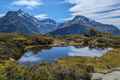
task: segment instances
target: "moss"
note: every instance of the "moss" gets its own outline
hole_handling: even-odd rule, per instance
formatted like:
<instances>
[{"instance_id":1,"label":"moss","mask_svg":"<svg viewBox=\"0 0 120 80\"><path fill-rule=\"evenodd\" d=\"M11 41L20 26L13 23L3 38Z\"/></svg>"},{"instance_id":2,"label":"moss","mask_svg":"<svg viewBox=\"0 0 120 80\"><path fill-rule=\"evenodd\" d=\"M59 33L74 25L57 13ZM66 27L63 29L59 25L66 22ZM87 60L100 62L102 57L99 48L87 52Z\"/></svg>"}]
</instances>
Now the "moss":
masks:
<instances>
[{"instance_id":1,"label":"moss","mask_svg":"<svg viewBox=\"0 0 120 80\"><path fill-rule=\"evenodd\" d=\"M111 51L99 58L97 57L91 58L93 57L69 57L63 58L54 63L50 64L46 63L42 64L38 64L33 66L25 66L21 64L19 64L14 60L13 60L9 58L19 59L24 52L24 51L29 50L37 50L45 48L51 48L50 46L54 44L54 41L58 43L59 43L62 41L64 42L66 38L74 39L78 39L82 41L80 42L66 42L63 44L70 45L80 45L81 42L84 43L82 44L87 46L92 45L96 45L97 43L102 44L103 47L110 47L112 46L108 45L108 41L112 41L119 42L119 38L117 36L117 40L115 37L111 37L111 39L102 37L103 38L99 37L85 37L77 35L69 36L65 36L64 38L60 37L56 38L52 38L47 36L43 36L39 35L35 36L30 36L18 34L2 34L4 33L0 34L0 57L2 57L0 61L0 80L81 80L79 79L86 80L90 80L91 75L88 73L95 72L100 72L109 69L120 67L120 48L115 48ZM3 57L7 59L3 60ZM75 41L77 40L72 40ZM100 44L99 46L101 46Z\"/></svg>"},{"instance_id":2,"label":"moss","mask_svg":"<svg viewBox=\"0 0 120 80\"><path fill-rule=\"evenodd\" d=\"M103 56L99 58L95 58L85 57L70 57L58 60L57 62L58 64L62 64L68 66L68 64L73 65L87 65L85 66L89 65L93 66L96 72L97 70L98 72L104 70L115 68L120 67L120 61L119 63L120 59L120 48L116 48L118 49L113 49L113 50L108 52L108 53Z\"/></svg>"},{"instance_id":3,"label":"moss","mask_svg":"<svg viewBox=\"0 0 120 80\"><path fill-rule=\"evenodd\" d=\"M51 37L39 35L30 36L26 35L19 34L15 33L16 34L8 33L0 33L0 57L3 59L9 59L11 57L17 60L18 59L22 56L25 51L29 50L33 50L37 51L35 50L40 50L44 48L49 48L49 45L53 44L52 41L53 43L53 39Z\"/></svg>"},{"instance_id":4,"label":"moss","mask_svg":"<svg viewBox=\"0 0 120 80\"><path fill-rule=\"evenodd\" d=\"M88 73L83 69L79 68L79 66L73 66L69 67L59 64L45 64L35 65L31 67L25 67L27 66L17 64L15 61L9 61L11 60L7 61L6 61L3 63L1 64L0 62L0 76L3 76L3 78L7 78L2 80L77 80L81 79L86 80L90 80L90 76L89 73Z\"/></svg>"}]
</instances>

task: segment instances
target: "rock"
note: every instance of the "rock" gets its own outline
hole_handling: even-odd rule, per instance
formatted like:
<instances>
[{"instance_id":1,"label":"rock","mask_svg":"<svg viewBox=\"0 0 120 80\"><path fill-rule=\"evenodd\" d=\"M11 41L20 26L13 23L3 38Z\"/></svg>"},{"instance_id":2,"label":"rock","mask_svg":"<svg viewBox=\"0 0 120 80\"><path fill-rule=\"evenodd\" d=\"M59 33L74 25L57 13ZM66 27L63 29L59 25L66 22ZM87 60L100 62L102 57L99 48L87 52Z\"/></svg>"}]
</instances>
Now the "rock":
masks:
<instances>
[{"instance_id":1,"label":"rock","mask_svg":"<svg viewBox=\"0 0 120 80\"><path fill-rule=\"evenodd\" d=\"M112 71L112 72L104 74L102 73L93 73L92 75L92 79L90 80L120 80L120 71Z\"/></svg>"}]
</instances>

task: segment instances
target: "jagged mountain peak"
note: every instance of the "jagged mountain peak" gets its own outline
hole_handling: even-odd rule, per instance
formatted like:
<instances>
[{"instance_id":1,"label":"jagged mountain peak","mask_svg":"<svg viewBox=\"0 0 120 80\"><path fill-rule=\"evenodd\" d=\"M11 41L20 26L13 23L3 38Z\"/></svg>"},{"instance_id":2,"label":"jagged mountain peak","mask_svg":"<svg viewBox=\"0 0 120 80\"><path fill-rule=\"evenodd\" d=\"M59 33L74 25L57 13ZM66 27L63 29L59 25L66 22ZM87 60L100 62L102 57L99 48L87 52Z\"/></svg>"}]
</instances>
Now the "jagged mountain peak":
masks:
<instances>
[{"instance_id":1,"label":"jagged mountain peak","mask_svg":"<svg viewBox=\"0 0 120 80\"><path fill-rule=\"evenodd\" d=\"M11 16L9 17L16 16L18 15L16 11L8 11L6 15L4 16L6 17L8 17Z\"/></svg>"},{"instance_id":2,"label":"jagged mountain peak","mask_svg":"<svg viewBox=\"0 0 120 80\"><path fill-rule=\"evenodd\" d=\"M45 19L39 21L41 22L53 24L57 24L58 23L54 20L49 18Z\"/></svg>"},{"instance_id":3,"label":"jagged mountain peak","mask_svg":"<svg viewBox=\"0 0 120 80\"><path fill-rule=\"evenodd\" d=\"M99 31L102 32L110 32L114 34L119 34L120 30L115 27L116 26L101 24L103 23L99 23L95 21L91 20L88 18L84 16L76 16L71 20L61 23L61 24L51 19L38 20L38 19L33 16L32 16L29 14L24 12L24 11L20 9L16 11L8 11L6 15L1 18L0 19L0 32L16 32L28 34L38 33L45 34L49 32L51 32L57 30L56 34L57 33L62 32L63 35L66 31L66 34L79 33L85 33L88 29L93 28L94 28Z\"/></svg>"},{"instance_id":4,"label":"jagged mountain peak","mask_svg":"<svg viewBox=\"0 0 120 80\"><path fill-rule=\"evenodd\" d=\"M84 19L85 20L89 20L87 17L79 15L78 15L76 16L75 16L73 20L77 20L75 19L79 20Z\"/></svg>"},{"instance_id":5,"label":"jagged mountain peak","mask_svg":"<svg viewBox=\"0 0 120 80\"><path fill-rule=\"evenodd\" d=\"M36 18L28 13L24 12L24 11L20 9L16 11L8 11L7 14L0 19L0 25L1 29L0 32L18 32L28 34L37 33L44 34L54 30L57 29L57 25L56 21L55 21L51 19L40 20Z\"/></svg>"},{"instance_id":6,"label":"jagged mountain peak","mask_svg":"<svg viewBox=\"0 0 120 80\"><path fill-rule=\"evenodd\" d=\"M8 11L6 15L4 16L16 16L21 14L24 15L26 13L20 9L16 11Z\"/></svg>"},{"instance_id":7,"label":"jagged mountain peak","mask_svg":"<svg viewBox=\"0 0 120 80\"><path fill-rule=\"evenodd\" d=\"M74 23L79 23L88 24L91 23L89 24L94 23L92 24L97 23L95 21L88 18L84 16L79 15L77 16L76 16L70 21Z\"/></svg>"},{"instance_id":8,"label":"jagged mountain peak","mask_svg":"<svg viewBox=\"0 0 120 80\"><path fill-rule=\"evenodd\" d=\"M14 20L19 20L19 21L23 20L23 19L29 22L29 21L37 23L38 21L39 23L39 20L33 16L32 16L28 13L24 12L24 11L20 9L16 11L8 11L7 14L2 18L6 18ZM29 20L27 20L27 19L28 19Z\"/></svg>"},{"instance_id":9,"label":"jagged mountain peak","mask_svg":"<svg viewBox=\"0 0 120 80\"><path fill-rule=\"evenodd\" d=\"M5 16L5 17L10 18L16 18L14 19L21 18L31 18L32 20L32 18L36 19L36 18L27 13L20 9L16 11L8 11Z\"/></svg>"},{"instance_id":10,"label":"jagged mountain peak","mask_svg":"<svg viewBox=\"0 0 120 80\"><path fill-rule=\"evenodd\" d=\"M21 10L13 11L8 11L5 16L3 16L0 20L0 30L1 28L0 32L15 32L29 34L35 33L39 33L39 29L38 31L37 27L39 24L39 20L38 20L34 17L30 15L27 13L26 13L20 9Z\"/></svg>"},{"instance_id":11,"label":"jagged mountain peak","mask_svg":"<svg viewBox=\"0 0 120 80\"><path fill-rule=\"evenodd\" d=\"M17 12L19 13L23 13L24 11L21 9L20 8Z\"/></svg>"},{"instance_id":12,"label":"jagged mountain peak","mask_svg":"<svg viewBox=\"0 0 120 80\"><path fill-rule=\"evenodd\" d=\"M51 32L52 33L58 35L74 34L83 34L87 32L92 28L94 28L99 32L108 32L113 34L114 35L120 35L120 31L116 26L105 24L103 24L99 22L97 22L88 18L84 16L75 16L73 19L61 24L62 25L59 25L61 28L55 31Z\"/></svg>"}]
</instances>

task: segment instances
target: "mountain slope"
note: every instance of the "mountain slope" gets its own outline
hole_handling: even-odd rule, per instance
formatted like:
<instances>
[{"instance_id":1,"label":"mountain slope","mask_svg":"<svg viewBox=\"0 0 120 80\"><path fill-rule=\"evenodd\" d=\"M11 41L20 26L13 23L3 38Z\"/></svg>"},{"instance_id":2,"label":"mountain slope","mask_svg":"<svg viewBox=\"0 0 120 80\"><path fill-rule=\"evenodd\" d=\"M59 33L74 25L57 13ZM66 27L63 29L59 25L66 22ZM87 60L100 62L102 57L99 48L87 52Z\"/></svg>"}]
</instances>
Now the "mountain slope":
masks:
<instances>
[{"instance_id":1,"label":"mountain slope","mask_svg":"<svg viewBox=\"0 0 120 80\"><path fill-rule=\"evenodd\" d=\"M56 30L58 27L57 25L59 24L55 21L51 19L43 19L45 20L40 20L39 22L39 26L38 26L40 33L45 34L52 31Z\"/></svg>"},{"instance_id":2,"label":"mountain slope","mask_svg":"<svg viewBox=\"0 0 120 80\"><path fill-rule=\"evenodd\" d=\"M39 34L44 34L52 31L56 29L57 25L58 24L54 21L50 19L43 20L39 20L36 18L26 13L21 10L17 10L19 11L9 11L6 15L1 18L0 19L0 32L16 32L26 34L34 34L32 33Z\"/></svg>"},{"instance_id":3,"label":"mountain slope","mask_svg":"<svg viewBox=\"0 0 120 80\"><path fill-rule=\"evenodd\" d=\"M83 16L77 16L73 19L60 24L55 21L51 19L38 20L38 19L26 13L21 10L17 10L19 11L9 11L6 15L1 18L0 19L0 32L14 32L26 34L46 34L50 32L57 35L74 34L82 34L87 33L89 29L94 28L98 31L103 32L110 32L114 35L118 35L120 34L120 30L116 27L112 25L103 24L98 22L96 22L87 18Z\"/></svg>"},{"instance_id":4,"label":"mountain slope","mask_svg":"<svg viewBox=\"0 0 120 80\"><path fill-rule=\"evenodd\" d=\"M103 24L89 19L83 16L76 16L75 18L69 21L63 23L58 26L61 27L61 28L54 31L49 34L59 35L74 34L83 34L88 32L91 28L95 28L97 31L102 32L109 32L113 34L114 35L120 35L120 30L116 27L112 25Z\"/></svg>"},{"instance_id":5,"label":"mountain slope","mask_svg":"<svg viewBox=\"0 0 120 80\"><path fill-rule=\"evenodd\" d=\"M38 20L35 18L26 13L22 12L24 11L19 10L17 11L9 11L5 16L0 19L0 32L15 32L29 34L35 33L39 33L38 29L37 28L38 24L39 26L39 20Z\"/></svg>"}]
</instances>

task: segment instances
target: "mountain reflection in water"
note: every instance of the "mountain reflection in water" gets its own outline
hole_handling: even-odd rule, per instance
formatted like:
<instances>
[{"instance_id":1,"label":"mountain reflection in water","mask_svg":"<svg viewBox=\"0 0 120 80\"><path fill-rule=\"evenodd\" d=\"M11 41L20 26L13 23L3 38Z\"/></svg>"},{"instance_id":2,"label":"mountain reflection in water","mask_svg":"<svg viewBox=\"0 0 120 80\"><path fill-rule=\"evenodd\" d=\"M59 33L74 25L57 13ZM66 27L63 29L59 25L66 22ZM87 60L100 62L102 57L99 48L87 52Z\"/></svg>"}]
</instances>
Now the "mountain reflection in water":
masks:
<instances>
[{"instance_id":1,"label":"mountain reflection in water","mask_svg":"<svg viewBox=\"0 0 120 80\"><path fill-rule=\"evenodd\" d=\"M112 49L110 48L103 48L105 49L101 48L94 48L92 49L88 47L81 48L77 48L73 46L69 46L65 47L54 47L50 49L46 49L41 51L38 51L37 54L33 54L35 53L33 51L29 51L25 53L24 54L19 60L19 63L39 63L44 61L48 61L49 62L57 60L57 59L71 56L80 56L95 57L99 57L106 53L108 51Z\"/></svg>"}]
</instances>

